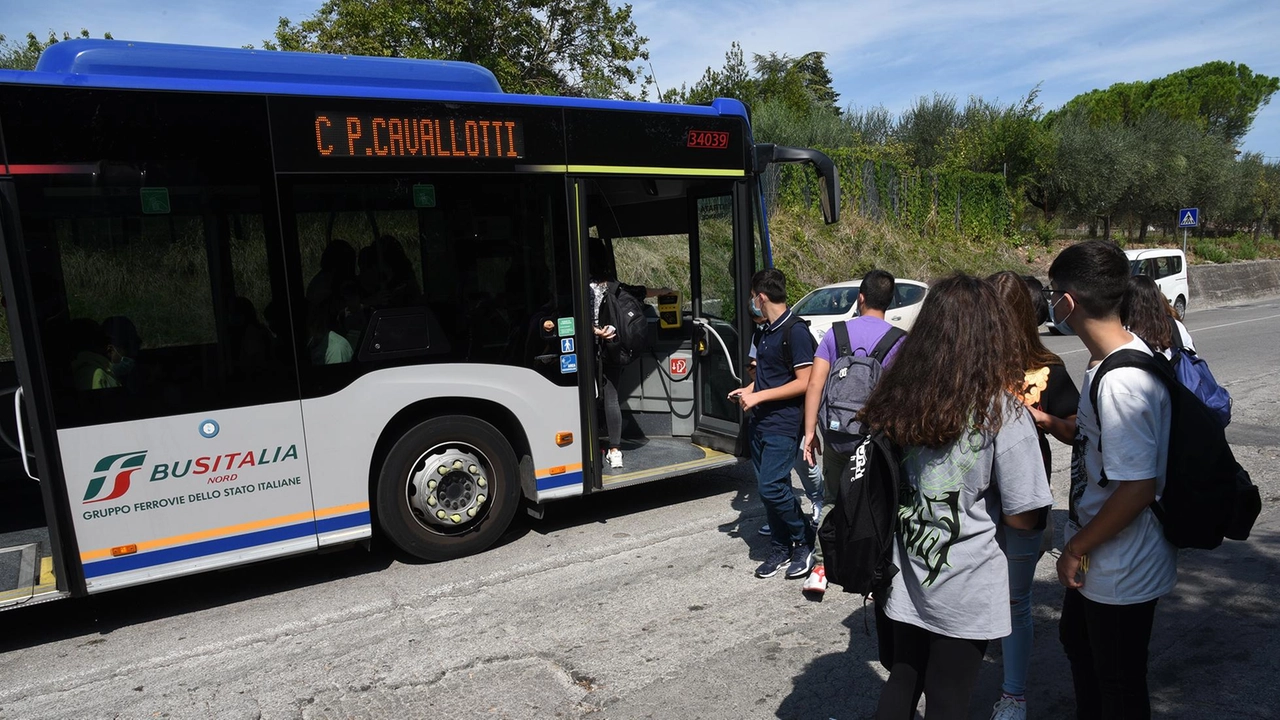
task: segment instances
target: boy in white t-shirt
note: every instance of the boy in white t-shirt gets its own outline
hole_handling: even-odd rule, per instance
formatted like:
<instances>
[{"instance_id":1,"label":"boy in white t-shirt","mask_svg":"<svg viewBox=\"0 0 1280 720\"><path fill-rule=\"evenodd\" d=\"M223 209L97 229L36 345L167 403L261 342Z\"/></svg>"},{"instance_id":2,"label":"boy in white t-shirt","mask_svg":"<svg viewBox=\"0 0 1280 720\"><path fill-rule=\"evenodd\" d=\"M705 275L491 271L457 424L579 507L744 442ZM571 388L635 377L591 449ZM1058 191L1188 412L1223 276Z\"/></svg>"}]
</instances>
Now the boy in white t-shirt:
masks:
<instances>
[{"instance_id":1,"label":"boy in white t-shirt","mask_svg":"<svg viewBox=\"0 0 1280 720\"><path fill-rule=\"evenodd\" d=\"M1121 348L1150 352L1145 343L1125 329L1118 314L1130 270L1125 254L1114 242L1086 241L1062 251L1050 267L1049 303L1053 322L1067 323L1091 353L1090 364L1080 392L1066 540L1057 568L1060 582L1066 587L1059 634L1071 665L1079 719L1148 718L1147 656L1157 600L1175 587L1177 550L1169 543L1149 506L1163 493L1171 418L1170 394L1160 381L1140 368L1120 368L1106 374L1099 389L1096 410L1090 400L1090 384L1102 359Z\"/></svg>"}]
</instances>

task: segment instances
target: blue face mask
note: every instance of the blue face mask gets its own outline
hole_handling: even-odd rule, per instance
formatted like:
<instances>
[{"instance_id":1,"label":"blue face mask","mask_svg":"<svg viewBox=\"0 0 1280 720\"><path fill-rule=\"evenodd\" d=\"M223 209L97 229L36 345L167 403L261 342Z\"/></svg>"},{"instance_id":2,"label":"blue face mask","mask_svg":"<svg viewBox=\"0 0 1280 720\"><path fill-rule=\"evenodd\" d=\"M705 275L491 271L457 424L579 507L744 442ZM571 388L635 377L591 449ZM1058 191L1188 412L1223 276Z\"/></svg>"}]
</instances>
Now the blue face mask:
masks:
<instances>
[{"instance_id":1,"label":"blue face mask","mask_svg":"<svg viewBox=\"0 0 1280 720\"><path fill-rule=\"evenodd\" d=\"M1049 315L1050 321L1058 332L1063 335L1074 335L1073 329L1067 324L1067 320L1074 311L1074 305L1071 311L1067 313L1067 316L1060 319L1056 317L1055 307L1067 296L1064 294L1059 297L1057 302L1050 303L1049 308Z\"/></svg>"},{"instance_id":2,"label":"blue face mask","mask_svg":"<svg viewBox=\"0 0 1280 720\"><path fill-rule=\"evenodd\" d=\"M750 299L749 303L751 314L755 317L763 317L764 315L763 311L757 305L755 301L755 297L754 296Z\"/></svg>"}]
</instances>

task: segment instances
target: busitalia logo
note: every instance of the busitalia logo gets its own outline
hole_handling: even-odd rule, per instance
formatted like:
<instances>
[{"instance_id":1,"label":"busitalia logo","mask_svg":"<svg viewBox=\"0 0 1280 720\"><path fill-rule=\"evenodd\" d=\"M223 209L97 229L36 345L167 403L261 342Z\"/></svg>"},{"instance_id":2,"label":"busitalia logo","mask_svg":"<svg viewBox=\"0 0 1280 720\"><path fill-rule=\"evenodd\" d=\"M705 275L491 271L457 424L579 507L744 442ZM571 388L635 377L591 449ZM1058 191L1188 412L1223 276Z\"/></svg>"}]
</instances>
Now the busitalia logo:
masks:
<instances>
[{"instance_id":1,"label":"busitalia logo","mask_svg":"<svg viewBox=\"0 0 1280 720\"><path fill-rule=\"evenodd\" d=\"M103 502L118 499L128 491L133 474L144 465L147 450L106 456L97 462L94 469L95 473L104 473L91 479L83 499L84 504ZM120 469L115 475L114 482L108 494L102 497L108 476L116 468Z\"/></svg>"},{"instance_id":2,"label":"busitalia logo","mask_svg":"<svg viewBox=\"0 0 1280 720\"><path fill-rule=\"evenodd\" d=\"M218 477L208 479L208 483L236 481L238 472L257 467L299 459L297 445L279 445L258 450L237 451L170 462L151 463L148 481L154 482L222 472ZM136 478L135 473L146 465L147 450L106 456L97 461L82 504L99 503L118 499L127 493ZM114 481L108 490L107 482L114 472Z\"/></svg>"}]
</instances>

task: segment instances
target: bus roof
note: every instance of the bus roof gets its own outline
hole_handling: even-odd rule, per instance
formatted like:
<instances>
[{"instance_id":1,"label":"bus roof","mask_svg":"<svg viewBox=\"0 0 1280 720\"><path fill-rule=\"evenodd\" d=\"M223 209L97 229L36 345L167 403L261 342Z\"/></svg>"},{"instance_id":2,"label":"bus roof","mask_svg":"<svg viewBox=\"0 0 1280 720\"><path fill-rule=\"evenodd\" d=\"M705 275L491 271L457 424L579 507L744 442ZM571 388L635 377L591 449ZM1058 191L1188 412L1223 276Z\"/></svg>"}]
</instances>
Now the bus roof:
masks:
<instances>
[{"instance_id":1,"label":"bus roof","mask_svg":"<svg viewBox=\"0 0 1280 720\"><path fill-rule=\"evenodd\" d=\"M354 98L459 102L487 102L541 106L657 112L702 116L746 116L746 108L737 100L721 98L706 106L511 94L504 94L492 72L478 65L464 62L320 54L93 39L71 39L49 46L42 54L35 71L0 70L0 84L56 85L96 88L349 97Z\"/></svg>"}]
</instances>

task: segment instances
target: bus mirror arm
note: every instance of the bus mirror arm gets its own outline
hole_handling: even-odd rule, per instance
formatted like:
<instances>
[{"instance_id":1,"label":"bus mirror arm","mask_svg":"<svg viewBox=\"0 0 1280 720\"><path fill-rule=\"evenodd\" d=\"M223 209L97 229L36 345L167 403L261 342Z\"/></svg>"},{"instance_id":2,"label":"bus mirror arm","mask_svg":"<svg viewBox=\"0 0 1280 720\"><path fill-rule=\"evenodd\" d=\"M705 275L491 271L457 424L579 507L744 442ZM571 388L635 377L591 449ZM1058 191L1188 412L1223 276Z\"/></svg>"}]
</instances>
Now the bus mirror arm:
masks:
<instances>
[{"instance_id":1,"label":"bus mirror arm","mask_svg":"<svg viewBox=\"0 0 1280 720\"><path fill-rule=\"evenodd\" d=\"M817 150L764 143L754 145L755 157L755 173L762 173L770 163L810 163L818 174L819 200L824 221L828 224L833 224L839 221L840 205L839 179L834 162L825 154Z\"/></svg>"}]
</instances>

